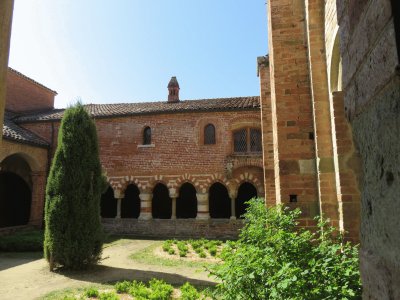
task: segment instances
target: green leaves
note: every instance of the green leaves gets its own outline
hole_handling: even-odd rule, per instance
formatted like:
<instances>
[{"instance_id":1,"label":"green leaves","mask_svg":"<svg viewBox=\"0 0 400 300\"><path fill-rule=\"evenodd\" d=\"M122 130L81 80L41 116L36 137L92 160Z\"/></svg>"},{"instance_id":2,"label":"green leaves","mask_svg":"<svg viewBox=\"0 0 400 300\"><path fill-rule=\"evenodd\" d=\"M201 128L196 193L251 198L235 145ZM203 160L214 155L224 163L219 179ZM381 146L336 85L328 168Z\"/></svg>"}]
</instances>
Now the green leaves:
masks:
<instances>
[{"instance_id":1,"label":"green leaves","mask_svg":"<svg viewBox=\"0 0 400 300\"><path fill-rule=\"evenodd\" d=\"M361 289L360 276L358 268L358 247L343 242L340 237L334 235L334 229L328 226L326 222L320 222L320 228L316 233L296 228L296 219L300 214L299 210L290 210L279 206L266 208L262 199L255 199L250 201L248 211L245 215L245 225L241 232L239 240L234 244L230 244L221 256L224 261L223 264L211 268L211 275L215 276L221 283L217 286L216 297L223 299L304 299L310 300L329 299L361 299Z\"/></svg>"}]
</instances>

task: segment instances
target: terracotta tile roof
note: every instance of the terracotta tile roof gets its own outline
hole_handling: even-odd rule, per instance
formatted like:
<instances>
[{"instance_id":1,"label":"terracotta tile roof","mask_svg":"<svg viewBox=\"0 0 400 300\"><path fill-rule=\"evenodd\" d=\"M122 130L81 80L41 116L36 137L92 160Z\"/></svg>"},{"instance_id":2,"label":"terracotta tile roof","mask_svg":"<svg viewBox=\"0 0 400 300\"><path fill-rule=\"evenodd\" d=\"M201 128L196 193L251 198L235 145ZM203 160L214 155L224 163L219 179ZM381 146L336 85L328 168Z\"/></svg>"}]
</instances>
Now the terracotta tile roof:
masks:
<instances>
[{"instance_id":1,"label":"terracotta tile roof","mask_svg":"<svg viewBox=\"0 0 400 300\"><path fill-rule=\"evenodd\" d=\"M44 147L48 147L50 145L46 141L30 131L21 127L15 124L12 119L16 116L10 112L5 112L3 128L3 139L12 140L21 143L28 144L36 146Z\"/></svg>"},{"instance_id":2,"label":"terracotta tile roof","mask_svg":"<svg viewBox=\"0 0 400 300\"><path fill-rule=\"evenodd\" d=\"M207 111L260 110L259 96L253 96L251 97L219 98L212 99L188 100L180 101L175 103L161 102L124 103L118 104L89 104L85 106L92 117L97 118L102 118L149 114L170 113L196 112ZM62 118L65 109L52 109L54 110L21 116L15 119L16 123L31 122L36 122L58 120Z\"/></svg>"}]
</instances>

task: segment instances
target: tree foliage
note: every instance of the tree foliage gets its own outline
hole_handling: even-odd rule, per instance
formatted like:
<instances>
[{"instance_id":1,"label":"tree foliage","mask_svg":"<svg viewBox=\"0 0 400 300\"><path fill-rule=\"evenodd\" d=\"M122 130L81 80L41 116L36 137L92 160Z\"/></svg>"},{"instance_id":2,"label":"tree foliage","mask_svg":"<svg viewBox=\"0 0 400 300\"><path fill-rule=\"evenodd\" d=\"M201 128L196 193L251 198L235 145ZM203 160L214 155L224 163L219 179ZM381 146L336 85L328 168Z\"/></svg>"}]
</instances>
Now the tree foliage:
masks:
<instances>
[{"instance_id":1,"label":"tree foliage","mask_svg":"<svg viewBox=\"0 0 400 300\"><path fill-rule=\"evenodd\" d=\"M341 237L334 233L334 229L324 222L320 222L318 231L314 232L297 228L295 219L300 215L300 210L291 211L280 206L266 208L263 202L259 198L249 201L249 208L245 216L245 225L241 232L239 239L236 243L231 243L222 253L224 263L211 269L211 274L217 277L221 282L216 291L219 299L305 299L309 300L332 299L361 299L361 287L358 256L358 247L342 241Z\"/></svg>"},{"instance_id":2,"label":"tree foliage","mask_svg":"<svg viewBox=\"0 0 400 300\"><path fill-rule=\"evenodd\" d=\"M79 269L96 262L100 259L102 248L103 236L100 218L100 198L105 186L105 181L101 171L96 128L82 104L79 103L65 111L61 124L58 137L58 144L52 164L46 187L45 224L44 254L52 269L57 266L61 266L72 269Z\"/></svg>"}]
</instances>

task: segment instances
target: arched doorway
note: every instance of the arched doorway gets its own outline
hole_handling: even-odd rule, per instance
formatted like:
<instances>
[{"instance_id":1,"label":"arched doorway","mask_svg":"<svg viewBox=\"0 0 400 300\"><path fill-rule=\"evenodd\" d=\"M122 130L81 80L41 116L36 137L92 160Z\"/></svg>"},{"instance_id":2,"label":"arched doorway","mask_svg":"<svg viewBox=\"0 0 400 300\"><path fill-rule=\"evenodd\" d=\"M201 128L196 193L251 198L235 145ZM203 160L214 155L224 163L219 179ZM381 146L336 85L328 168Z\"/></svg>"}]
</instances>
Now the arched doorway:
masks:
<instances>
[{"instance_id":1,"label":"arched doorway","mask_svg":"<svg viewBox=\"0 0 400 300\"><path fill-rule=\"evenodd\" d=\"M129 184L125 191L125 196L121 203L121 218L138 218L140 214L140 204L141 202L139 197L140 191L136 185L132 184Z\"/></svg>"},{"instance_id":2,"label":"arched doorway","mask_svg":"<svg viewBox=\"0 0 400 300\"><path fill-rule=\"evenodd\" d=\"M172 214L172 200L169 196L169 192L167 187L163 184L159 183L154 187L153 191L152 208L152 217L155 219L170 219Z\"/></svg>"},{"instance_id":3,"label":"arched doorway","mask_svg":"<svg viewBox=\"0 0 400 300\"><path fill-rule=\"evenodd\" d=\"M179 196L176 201L176 217L179 218L196 218L197 214L197 201L196 190L192 184L188 183L184 183L181 187L179 192Z\"/></svg>"},{"instance_id":4,"label":"arched doorway","mask_svg":"<svg viewBox=\"0 0 400 300\"><path fill-rule=\"evenodd\" d=\"M114 192L111 185L101 197L101 217L104 218L115 218L117 213L117 202L115 198L114 197Z\"/></svg>"},{"instance_id":5,"label":"arched doorway","mask_svg":"<svg viewBox=\"0 0 400 300\"><path fill-rule=\"evenodd\" d=\"M226 187L220 183L216 182L210 187L209 192L209 210L211 218L230 218L231 214L231 203L228 191Z\"/></svg>"},{"instance_id":6,"label":"arched doorway","mask_svg":"<svg viewBox=\"0 0 400 300\"><path fill-rule=\"evenodd\" d=\"M248 206L246 203L249 200L255 197L257 197L257 190L254 185L248 182L245 182L240 185L235 203L236 217L238 218L242 218L241 216L245 213Z\"/></svg>"},{"instance_id":7,"label":"arched doorway","mask_svg":"<svg viewBox=\"0 0 400 300\"><path fill-rule=\"evenodd\" d=\"M32 199L31 190L27 183L17 174L10 172L0 172L0 227L5 227L23 225L27 224L29 221Z\"/></svg>"}]
</instances>

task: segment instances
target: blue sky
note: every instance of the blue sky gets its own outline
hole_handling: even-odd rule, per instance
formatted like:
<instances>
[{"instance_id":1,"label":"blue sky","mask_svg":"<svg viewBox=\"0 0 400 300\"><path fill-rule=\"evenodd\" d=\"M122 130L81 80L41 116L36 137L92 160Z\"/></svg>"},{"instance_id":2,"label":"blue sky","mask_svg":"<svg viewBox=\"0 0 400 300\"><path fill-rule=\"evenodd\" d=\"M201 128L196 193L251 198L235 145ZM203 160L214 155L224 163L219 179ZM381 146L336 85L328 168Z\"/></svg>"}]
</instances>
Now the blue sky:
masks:
<instances>
[{"instance_id":1,"label":"blue sky","mask_svg":"<svg viewBox=\"0 0 400 300\"><path fill-rule=\"evenodd\" d=\"M267 25L265 0L151 0L15 0L13 24L9 65L28 76L58 92L56 107L64 107L79 98L85 103L109 103L155 101L165 101L167 96L167 85L171 76L177 76L181 88L180 99L193 99L259 95L259 83L256 73L256 57L267 53Z\"/></svg>"}]
</instances>

